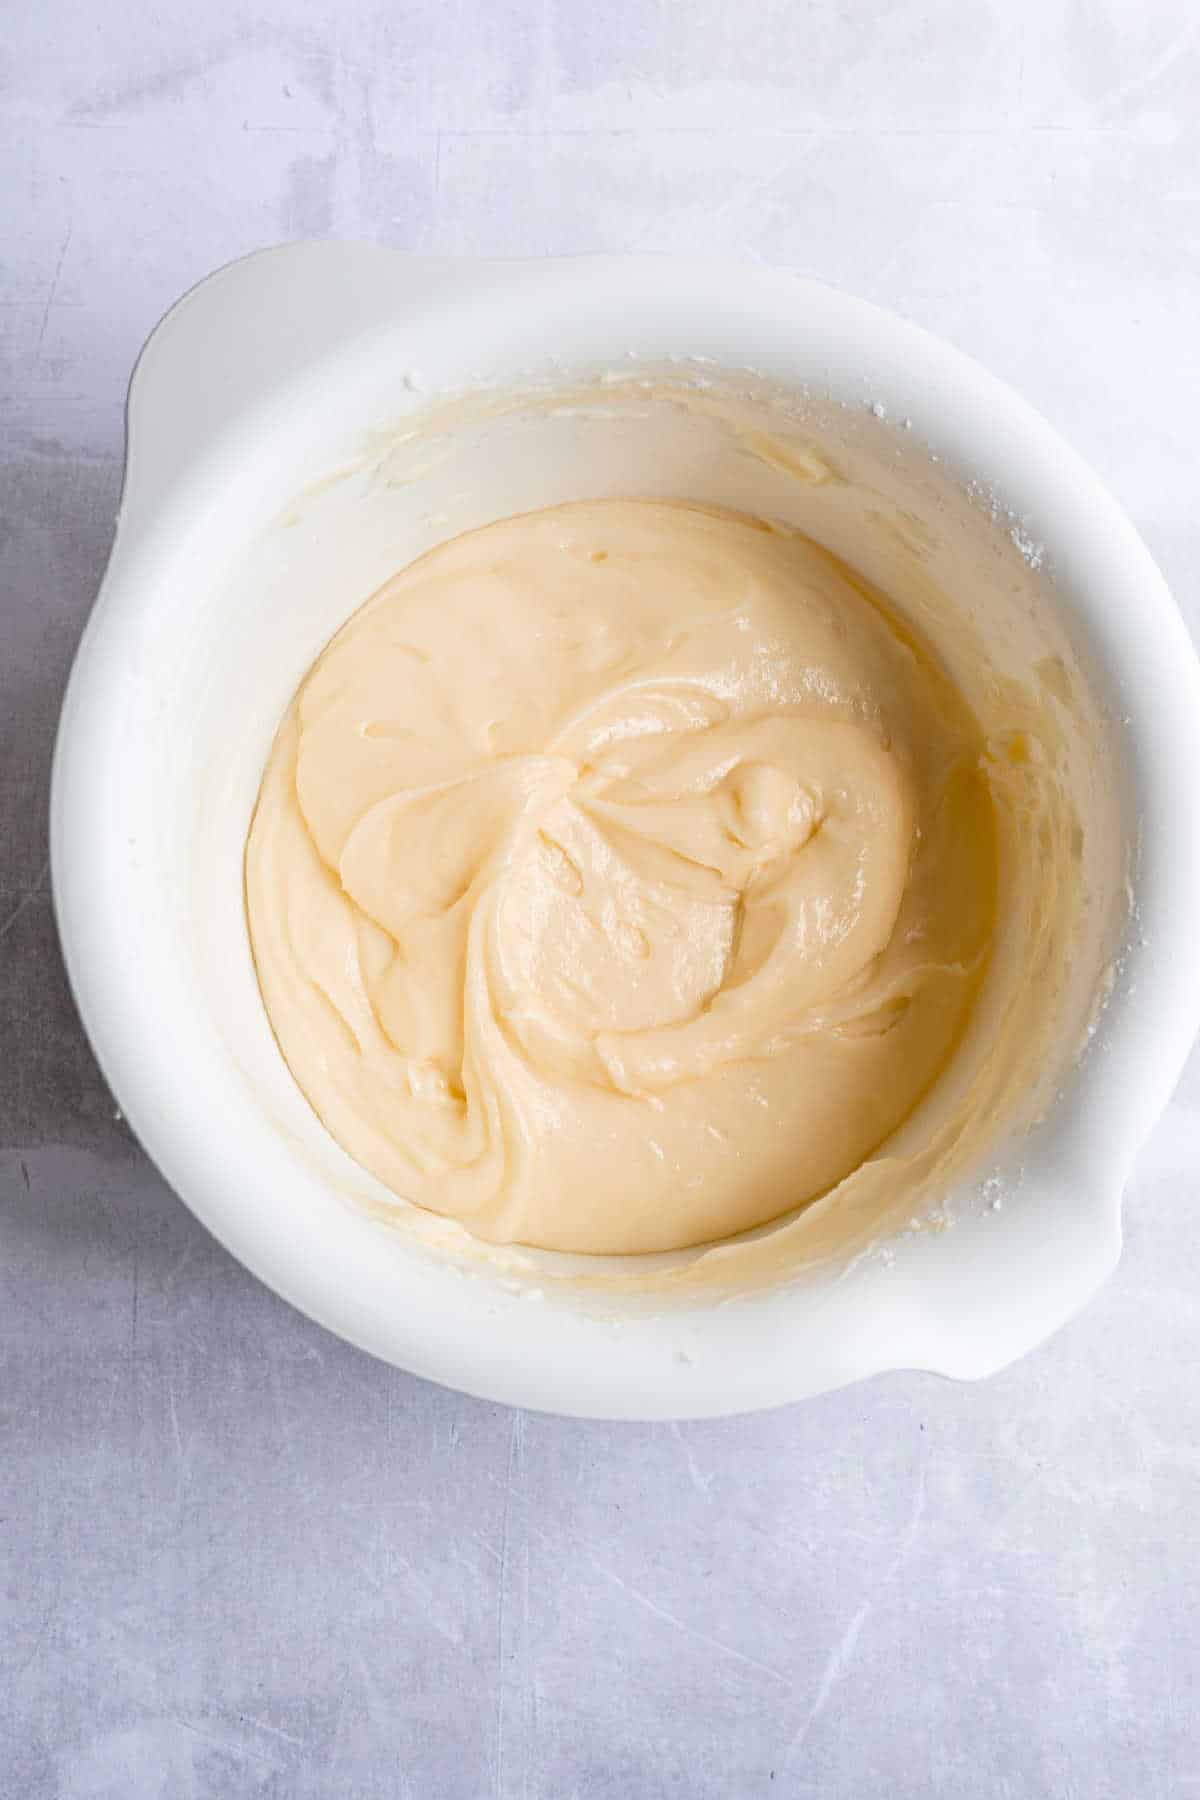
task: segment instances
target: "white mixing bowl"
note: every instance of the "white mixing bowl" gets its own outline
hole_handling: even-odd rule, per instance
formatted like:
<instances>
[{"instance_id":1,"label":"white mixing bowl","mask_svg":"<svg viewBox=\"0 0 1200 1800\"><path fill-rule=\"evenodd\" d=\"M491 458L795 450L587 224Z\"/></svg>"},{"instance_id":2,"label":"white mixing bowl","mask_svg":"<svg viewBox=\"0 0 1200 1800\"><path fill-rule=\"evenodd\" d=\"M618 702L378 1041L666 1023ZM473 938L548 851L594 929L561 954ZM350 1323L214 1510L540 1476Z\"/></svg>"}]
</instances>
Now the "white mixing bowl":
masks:
<instances>
[{"instance_id":1,"label":"white mixing bowl","mask_svg":"<svg viewBox=\"0 0 1200 1800\"><path fill-rule=\"evenodd\" d=\"M153 333L132 380L125 490L112 558L73 670L57 743L51 819L55 900L68 971L94 1050L131 1125L180 1196L239 1259L288 1299L342 1336L409 1370L493 1399L570 1413L638 1418L711 1415L787 1402L889 1367L981 1376L1027 1350L1079 1308L1116 1263L1122 1187L1134 1153L1171 1092L1200 1017L1200 674L1189 638L1152 559L1111 496L1035 412L968 360L910 325L820 285L752 268L625 258L511 263L432 262L356 244L307 244L266 251L219 272L186 297ZM1111 773L1129 846L1133 910L1100 1026L1080 1058L1064 1043L1055 1100L1036 1126L1002 1136L937 1210L938 1230L913 1228L753 1293L652 1304L611 1289L591 1298L535 1254L494 1262L454 1236L381 1224L373 1184L331 1141L293 1084L264 1017L248 946L241 886L244 837L271 734L298 680L333 629L392 572L442 537L507 513L604 493L662 494L793 516L871 574L872 551L818 511L806 454L752 454L702 403L731 382L804 427L825 455L871 465L911 554L926 554L931 510L959 512L1014 594L1046 590L1112 721ZM674 379L701 398L693 411L660 397ZM423 423L434 397L465 396Z\"/></svg>"}]
</instances>

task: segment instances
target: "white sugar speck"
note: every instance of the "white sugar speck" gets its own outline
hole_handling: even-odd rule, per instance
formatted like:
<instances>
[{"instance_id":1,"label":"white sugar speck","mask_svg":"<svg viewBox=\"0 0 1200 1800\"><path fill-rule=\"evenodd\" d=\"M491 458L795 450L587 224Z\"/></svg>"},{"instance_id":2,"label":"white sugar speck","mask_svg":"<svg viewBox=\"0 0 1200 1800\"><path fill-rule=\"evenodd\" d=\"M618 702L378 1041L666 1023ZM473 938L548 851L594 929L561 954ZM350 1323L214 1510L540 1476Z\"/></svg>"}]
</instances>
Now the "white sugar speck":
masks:
<instances>
[{"instance_id":1,"label":"white sugar speck","mask_svg":"<svg viewBox=\"0 0 1200 1800\"><path fill-rule=\"evenodd\" d=\"M1019 524L1015 524L1011 527L1009 535L1012 542L1030 569L1035 571L1041 567L1044 559L1044 547L1032 539L1024 532Z\"/></svg>"}]
</instances>

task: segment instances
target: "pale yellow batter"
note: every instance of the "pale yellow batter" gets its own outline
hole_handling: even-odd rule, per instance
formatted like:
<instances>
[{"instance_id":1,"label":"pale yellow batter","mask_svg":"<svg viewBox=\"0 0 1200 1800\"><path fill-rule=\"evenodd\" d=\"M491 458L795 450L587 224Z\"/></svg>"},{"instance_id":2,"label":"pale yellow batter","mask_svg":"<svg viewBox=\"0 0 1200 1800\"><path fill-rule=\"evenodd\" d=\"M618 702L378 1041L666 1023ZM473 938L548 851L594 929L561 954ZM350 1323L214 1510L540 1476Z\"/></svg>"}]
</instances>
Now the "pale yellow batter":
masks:
<instances>
[{"instance_id":1,"label":"pale yellow batter","mask_svg":"<svg viewBox=\"0 0 1200 1800\"><path fill-rule=\"evenodd\" d=\"M581 1252L648 1252L718 1240L775 1218L847 1177L903 1122L952 1057L984 972L996 909L995 819L977 723L928 650L842 567L802 536L746 518L685 505L613 500L576 504L501 522L443 545L391 581L334 639L299 689L271 752L248 844L245 877L252 942L267 1013L296 1080L339 1143L400 1196L460 1220L482 1238Z\"/></svg>"}]
</instances>

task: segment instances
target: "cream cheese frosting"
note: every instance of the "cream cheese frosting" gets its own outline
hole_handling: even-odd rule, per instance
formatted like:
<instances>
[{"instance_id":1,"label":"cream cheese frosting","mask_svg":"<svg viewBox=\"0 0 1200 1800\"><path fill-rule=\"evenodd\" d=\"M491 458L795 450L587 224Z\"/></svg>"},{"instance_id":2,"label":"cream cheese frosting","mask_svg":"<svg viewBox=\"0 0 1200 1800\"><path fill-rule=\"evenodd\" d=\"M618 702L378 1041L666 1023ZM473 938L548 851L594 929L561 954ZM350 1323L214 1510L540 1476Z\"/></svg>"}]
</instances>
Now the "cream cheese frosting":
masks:
<instances>
[{"instance_id":1,"label":"cream cheese frosting","mask_svg":"<svg viewBox=\"0 0 1200 1800\"><path fill-rule=\"evenodd\" d=\"M693 505L613 500L571 504L490 525L443 544L389 582L335 637L299 688L271 750L247 846L246 896L253 951L269 1020L298 1084L337 1141L400 1198L459 1220L482 1239L584 1253L658 1252L725 1240L827 1193L862 1165L910 1115L953 1059L984 975L996 922L997 827L982 730L930 646L832 556L792 529Z\"/></svg>"}]
</instances>

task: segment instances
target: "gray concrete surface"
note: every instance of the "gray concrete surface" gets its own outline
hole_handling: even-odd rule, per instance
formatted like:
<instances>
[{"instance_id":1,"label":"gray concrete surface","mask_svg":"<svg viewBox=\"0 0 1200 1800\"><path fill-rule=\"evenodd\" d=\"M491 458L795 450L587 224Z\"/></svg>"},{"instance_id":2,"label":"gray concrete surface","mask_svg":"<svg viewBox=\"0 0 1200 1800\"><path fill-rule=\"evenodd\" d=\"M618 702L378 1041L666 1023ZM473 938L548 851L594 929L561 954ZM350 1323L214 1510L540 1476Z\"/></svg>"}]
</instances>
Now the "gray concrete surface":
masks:
<instances>
[{"instance_id":1,"label":"gray concrete surface","mask_svg":"<svg viewBox=\"0 0 1200 1800\"><path fill-rule=\"evenodd\" d=\"M232 1263L173 1197L131 1141L84 1045L58 961L46 876L46 773L61 685L104 560L118 493L123 385L143 334L180 290L230 256L285 236L339 232L431 251L718 250L792 265L859 290L952 337L1033 398L1121 492L1196 625L1200 543L1196 480L1200 387L1200 46L1189 0L964 4L641 5L635 0L414 0L404 7L325 0L237 0L225 7L13 1L0 35L0 1143L0 1795L32 1800L345 1797L349 1800L621 1800L624 1796L1164 1800L1200 1794L1200 1226L1200 1063L1142 1156L1128 1198L1128 1248L1118 1276L1081 1320L1021 1365L981 1388L895 1377L773 1416L673 1429L576 1424L487 1407L380 1367L301 1319Z\"/></svg>"}]
</instances>

